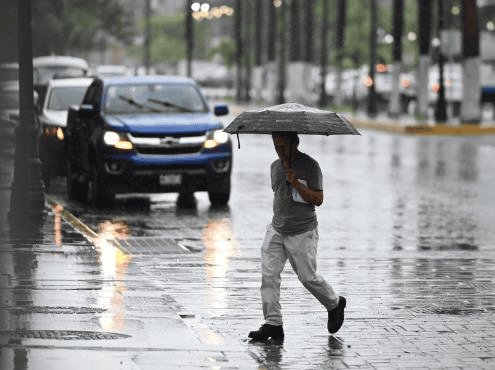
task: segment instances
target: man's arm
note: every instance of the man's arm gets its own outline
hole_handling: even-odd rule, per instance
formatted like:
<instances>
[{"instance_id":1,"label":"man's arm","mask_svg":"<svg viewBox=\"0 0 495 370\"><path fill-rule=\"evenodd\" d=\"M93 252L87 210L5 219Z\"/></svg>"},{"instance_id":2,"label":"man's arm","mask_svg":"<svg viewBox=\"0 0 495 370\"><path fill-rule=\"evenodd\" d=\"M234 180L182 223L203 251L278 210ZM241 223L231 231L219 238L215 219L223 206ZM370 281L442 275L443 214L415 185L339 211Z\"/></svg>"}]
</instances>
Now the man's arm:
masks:
<instances>
[{"instance_id":1,"label":"man's arm","mask_svg":"<svg viewBox=\"0 0 495 370\"><path fill-rule=\"evenodd\" d=\"M287 180L298 192L305 201L314 205L319 206L323 203L323 191L314 190L310 189L304 185L300 182L298 180L293 169L289 169L287 172Z\"/></svg>"}]
</instances>

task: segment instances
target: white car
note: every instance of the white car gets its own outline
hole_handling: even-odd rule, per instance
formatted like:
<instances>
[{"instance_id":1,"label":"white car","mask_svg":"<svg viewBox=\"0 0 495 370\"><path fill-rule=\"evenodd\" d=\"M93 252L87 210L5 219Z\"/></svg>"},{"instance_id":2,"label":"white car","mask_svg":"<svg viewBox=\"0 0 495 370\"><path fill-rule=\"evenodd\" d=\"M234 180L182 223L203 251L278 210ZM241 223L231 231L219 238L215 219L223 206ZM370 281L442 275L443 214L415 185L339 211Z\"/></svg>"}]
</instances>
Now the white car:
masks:
<instances>
[{"instance_id":1,"label":"white car","mask_svg":"<svg viewBox=\"0 0 495 370\"><path fill-rule=\"evenodd\" d=\"M58 79L50 80L47 85L46 98L42 103L39 115L39 119L41 128L41 133L39 139L39 152L42 165L42 176L47 188L51 178L65 174L65 128L67 124L67 119L68 111L71 106L81 104L88 87L94 79L85 77L85 78Z\"/></svg>"},{"instance_id":2,"label":"white car","mask_svg":"<svg viewBox=\"0 0 495 370\"><path fill-rule=\"evenodd\" d=\"M94 70L94 74L99 77L109 77L124 76L128 76L132 74L128 67L124 65L98 65Z\"/></svg>"},{"instance_id":3,"label":"white car","mask_svg":"<svg viewBox=\"0 0 495 370\"><path fill-rule=\"evenodd\" d=\"M71 77L73 78L86 76L89 70L88 63L82 58L67 56L44 56L33 58L33 74L34 88L38 94L41 104L44 100L48 81L54 78L67 78Z\"/></svg>"}]
</instances>

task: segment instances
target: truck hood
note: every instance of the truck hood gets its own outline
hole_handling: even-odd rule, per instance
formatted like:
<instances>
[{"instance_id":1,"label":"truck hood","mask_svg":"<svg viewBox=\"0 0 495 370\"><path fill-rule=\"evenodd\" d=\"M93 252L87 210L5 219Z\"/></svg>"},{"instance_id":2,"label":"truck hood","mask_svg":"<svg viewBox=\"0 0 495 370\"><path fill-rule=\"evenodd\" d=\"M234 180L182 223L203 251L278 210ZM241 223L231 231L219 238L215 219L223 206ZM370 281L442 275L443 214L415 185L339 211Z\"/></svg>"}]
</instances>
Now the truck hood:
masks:
<instances>
[{"instance_id":1,"label":"truck hood","mask_svg":"<svg viewBox=\"0 0 495 370\"><path fill-rule=\"evenodd\" d=\"M176 113L172 114L168 113L166 114L135 114L107 115L104 117L107 124L119 131L123 131L136 134L166 134L189 133L203 133L206 131L223 128L223 125L210 113Z\"/></svg>"}]
</instances>

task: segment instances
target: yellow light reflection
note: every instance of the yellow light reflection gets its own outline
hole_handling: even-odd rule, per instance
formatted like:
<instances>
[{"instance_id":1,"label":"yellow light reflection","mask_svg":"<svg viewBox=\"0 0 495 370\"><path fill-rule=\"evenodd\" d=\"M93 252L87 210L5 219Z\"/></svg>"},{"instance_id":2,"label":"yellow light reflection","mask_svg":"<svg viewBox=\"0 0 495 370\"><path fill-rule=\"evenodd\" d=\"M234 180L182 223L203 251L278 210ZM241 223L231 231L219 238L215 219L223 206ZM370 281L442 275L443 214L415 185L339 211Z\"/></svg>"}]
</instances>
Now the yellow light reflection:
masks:
<instances>
[{"instance_id":1,"label":"yellow light reflection","mask_svg":"<svg viewBox=\"0 0 495 370\"><path fill-rule=\"evenodd\" d=\"M230 263L230 258L238 254L238 243L234 236L229 219L211 219L204 228L202 234L203 242L205 246L205 256L207 278L208 282L214 286L220 281L223 288L209 288L207 293L208 297L207 302L208 306L213 305L220 308L225 308L228 306L227 301L227 292L222 281L227 277L227 273Z\"/></svg>"},{"instance_id":2,"label":"yellow light reflection","mask_svg":"<svg viewBox=\"0 0 495 370\"><path fill-rule=\"evenodd\" d=\"M127 224L121 221L105 221L99 225L98 237L95 239L94 243L99 252L99 261L105 281L99 293L98 302L99 306L108 309L102 315L99 321L103 330L119 330L123 328L125 321L124 292L127 290L125 284L125 276L130 262L132 258L117 247L114 241L118 239L126 239L129 235L129 228Z\"/></svg>"},{"instance_id":3,"label":"yellow light reflection","mask_svg":"<svg viewBox=\"0 0 495 370\"><path fill-rule=\"evenodd\" d=\"M58 248L62 246L62 227L61 214L63 210L64 209L62 205L58 204L54 204L52 207L54 214L54 234L55 244Z\"/></svg>"}]
</instances>

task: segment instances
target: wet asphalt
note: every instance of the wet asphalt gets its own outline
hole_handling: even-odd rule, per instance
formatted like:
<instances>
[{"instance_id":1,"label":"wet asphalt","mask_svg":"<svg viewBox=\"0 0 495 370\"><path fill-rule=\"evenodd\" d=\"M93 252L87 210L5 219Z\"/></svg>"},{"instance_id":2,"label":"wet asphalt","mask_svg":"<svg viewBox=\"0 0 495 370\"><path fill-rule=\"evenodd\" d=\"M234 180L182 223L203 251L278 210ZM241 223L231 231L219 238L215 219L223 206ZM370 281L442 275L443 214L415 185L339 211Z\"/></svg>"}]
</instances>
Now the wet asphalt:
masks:
<instances>
[{"instance_id":1,"label":"wet asphalt","mask_svg":"<svg viewBox=\"0 0 495 370\"><path fill-rule=\"evenodd\" d=\"M495 137L429 137L400 135L364 130L361 137L301 137L300 150L318 159L324 176L324 204L317 209L320 235L318 269L338 293L347 297L346 322L335 337L326 332L326 312L299 282L288 264L283 273L281 299L286 339L282 345L247 342L247 333L262 324L260 295L260 247L266 225L270 222L272 195L268 172L275 155L269 136L241 136L241 149L234 148L232 196L228 208L211 208L206 194L199 193L187 204L178 204L176 194L130 195L120 196L113 208L97 209L67 200L62 178L55 181L47 193L50 204L40 235L9 235L7 223L2 218L0 293L0 369L146 369L169 368L311 369L320 368L491 368L495 367L495 291L493 283L495 251ZM8 204L8 160L13 152L2 149L2 204ZM67 219L67 210L91 230L83 235Z\"/></svg>"}]
</instances>

